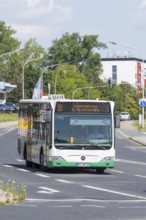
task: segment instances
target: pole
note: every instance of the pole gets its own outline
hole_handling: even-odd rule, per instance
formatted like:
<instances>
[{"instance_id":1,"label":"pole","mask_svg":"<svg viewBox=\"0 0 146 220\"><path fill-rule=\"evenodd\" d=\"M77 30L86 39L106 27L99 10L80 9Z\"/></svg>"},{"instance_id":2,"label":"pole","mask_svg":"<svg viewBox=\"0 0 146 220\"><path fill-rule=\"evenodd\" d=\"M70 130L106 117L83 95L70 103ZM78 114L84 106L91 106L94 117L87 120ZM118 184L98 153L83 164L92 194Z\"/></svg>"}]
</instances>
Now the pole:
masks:
<instances>
[{"instance_id":1,"label":"pole","mask_svg":"<svg viewBox=\"0 0 146 220\"><path fill-rule=\"evenodd\" d=\"M6 55L10 55L14 53L21 52L19 51L23 50L23 48L21 49L9 52L4 53L0 55L0 58Z\"/></svg>"},{"instance_id":2,"label":"pole","mask_svg":"<svg viewBox=\"0 0 146 220\"><path fill-rule=\"evenodd\" d=\"M59 72L65 65L75 62L76 61L70 61L62 64L64 65L60 67L57 72L55 77L54 88L54 94L56 94L56 87L58 74ZM58 65L59 65L59 64L58 63Z\"/></svg>"},{"instance_id":3,"label":"pole","mask_svg":"<svg viewBox=\"0 0 146 220\"><path fill-rule=\"evenodd\" d=\"M84 87L76 88L73 93L72 95L72 99L74 99L74 97L75 93L79 90L86 89L90 89L88 90L95 88L103 87L107 87L107 84L106 86L102 86L90 87ZM89 93L88 95L88 100L89 98Z\"/></svg>"},{"instance_id":4,"label":"pole","mask_svg":"<svg viewBox=\"0 0 146 220\"><path fill-rule=\"evenodd\" d=\"M24 85L24 70L25 66L27 63L41 59L42 59L42 55L41 57L33 59L29 59L23 64L22 71L22 98L24 99L25 98Z\"/></svg>"}]
</instances>

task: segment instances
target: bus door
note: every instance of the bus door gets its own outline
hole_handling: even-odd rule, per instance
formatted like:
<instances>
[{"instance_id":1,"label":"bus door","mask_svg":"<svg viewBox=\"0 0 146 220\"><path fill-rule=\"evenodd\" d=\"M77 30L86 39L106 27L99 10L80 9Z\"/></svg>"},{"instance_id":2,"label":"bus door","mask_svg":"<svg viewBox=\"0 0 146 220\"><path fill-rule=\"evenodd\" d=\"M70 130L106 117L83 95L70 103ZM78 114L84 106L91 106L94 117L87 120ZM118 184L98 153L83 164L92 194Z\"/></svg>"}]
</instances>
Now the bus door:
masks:
<instances>
[{"instance_id":1,"label":"bus door","mask_svg":"<svg viewBox=\"0 0 146 220\"><path fill-rule=\"evenodd\" d=\"M46 113L46 148L45 150L46 162L48 165L49 157L49 151L52 147L52 110L51 108L47 110Z\"/></svg>"},{"instance_id":2,"label":"bus door","mask_svg":"<svg viewBox=\"0 0 146 220\"><path fill-rule=\"evenodd\" d=\"M29 106L28 111L28 125L27 140L27 160L31 161L32 159L32 127L33 123L32 112L32 106Z\"/></svg>"}]
</instances>

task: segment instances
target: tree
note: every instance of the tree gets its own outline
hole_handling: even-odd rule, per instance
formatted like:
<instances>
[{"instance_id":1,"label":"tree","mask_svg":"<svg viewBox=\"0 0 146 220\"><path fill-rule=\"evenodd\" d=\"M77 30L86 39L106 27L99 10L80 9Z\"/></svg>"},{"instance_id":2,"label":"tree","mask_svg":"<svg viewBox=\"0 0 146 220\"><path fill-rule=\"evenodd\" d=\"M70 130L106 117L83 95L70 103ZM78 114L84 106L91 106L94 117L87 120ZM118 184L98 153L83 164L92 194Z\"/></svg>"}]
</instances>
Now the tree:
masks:
<instances>
[{"instance_id":1,"label":"tree","mask_svg":"<svg viewBox=\"0 0 146 220\"><path fill-rule=\"evenodd\" d=\"M98 49L102 49L107 48L105 44L98 41L98 35L87 35L81 36L77 33L72 33L74 34L69 35L69 33L65 33L59 40L55 40L53 41L53 45L49 48L48 49L48 55L47 53L48 61L48 65L50 64L61 63L65 63L69 62L74 64L78 70L86 76L88 81L91 85L97 85L99 80L99 77L102 71L102 65L101 67L100 57L99 53L95 52Z\"/></svg>"},{"instance_id":2,"label":"tree","mask_svg":"<svg viewBox=\"0 0 146 220\"><path fill-rule=\"evenodd\" d=\"M138 103L139 101L139 95L134 87L129 84L125 83L127 82L122 82L121 84L117 85L113 85L112 89L107 93L105 94L104 92L104 98L106 95L107 99L112 100L115 102L115 111L116 115L118 115L123 111L129 112L131 114L131 118L134 119L138 119L138 116L140 112L140 108Z\"/></svg>"},{"instance_id":3,"label":"tree","mask_svg":"<svg viewBox=\"0 0 146 220\"><path fill-rule=\"evenodd\" d=\"M11 92L8 96L8 100L15 101L13 102L18 102L18 100L22 98L22 87L23 81L22 76L24 73L24 90L25 98L31 98L33 89L35 86L41 73L41 71L43 67L43 59L38 59L41 58L41 55L45 54L45 50L37 43L36 39L30 39L30 40L26 42L22 51L16 54L10 58L10 66L11 70L9 73L9 77L8 82L10 82L17 85L17 88Z\"/></svg>"},{"instance_id":4,"label":"tree","mask_svg":"<svg viewBox=\"0 0 146 220\"><path fill-rule=\"evenodd\" d=\"M19 41L12 36L17 32L9 26L6 26L5 22L4 21L0 21L0 55L4 55L0 57L0 81L4 81L9 80L9 75L11 71L10 62L9 63L11 56L7 55L6 54L6 53L14 51L19 48L20 44L20 41ZM12 55L15 56L16 54Z\"/></svg>"},{"instance_id":5,"label":"tree","mask_svg":"<svg viewBox=\"0 0 146 220\"><path fill-rule=\"evenodd\" d=\"M78 88L84 88L76 92L74 97L77 99L87 99L88 97L88 90L84 89L86 87L90 87L90 85L87 80L86 76L78 70L75 66L76 65L68 64L61 64L57 66L56 69L47 71L44 74L44 85L50 84L51 86L51 93L64 94L66 98L71 98L71 100L73 96L73 92ZM92 93L91 97L92 99L94 95L97 98L98 94L98 90L94 90L94 94ZM47 87L45 86L45 95L47 92Z\"/></svg>"},{"instance_id":6,"label":"tree","mask_svg":"<svg viewBox=\"0 0 146 220\"><path fill-rule=\"evenodd\" d=\"M140 109L139 102L139 94L134 87L129 84L128 84L124 82L123 82L118 86L120 86L122 91L123 91L122 100L123 98L123 106L121 111L128 111L131 115L132 119L138 119L138 115L140 114L141 107Z\"/></svg>"}]
</instances>

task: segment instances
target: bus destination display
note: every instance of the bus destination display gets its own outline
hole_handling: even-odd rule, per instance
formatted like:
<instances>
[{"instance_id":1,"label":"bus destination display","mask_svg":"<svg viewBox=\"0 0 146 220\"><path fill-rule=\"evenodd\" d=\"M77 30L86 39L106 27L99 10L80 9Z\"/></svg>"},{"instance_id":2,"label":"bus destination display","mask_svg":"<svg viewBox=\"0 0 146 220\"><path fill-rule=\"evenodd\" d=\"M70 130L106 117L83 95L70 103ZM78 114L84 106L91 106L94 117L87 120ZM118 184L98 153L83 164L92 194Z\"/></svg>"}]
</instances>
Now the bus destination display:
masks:
<instances>
[{"instance_id":1,"label":"bus destination display","mask_svg":"<svg viewBox=\"0 0 146 220\"><path fill-rule=\"evenodd\" d=\"M97 102L99 103L95 102L97 103L91 102L79 102L81 103L75 102L58 102L57 101L56 106L55 112L61 113L62 112L72 112L77 113L75 112L94 113L110 113L110 105L107 101L107 103Z\"/></svg>"}]
</instances>

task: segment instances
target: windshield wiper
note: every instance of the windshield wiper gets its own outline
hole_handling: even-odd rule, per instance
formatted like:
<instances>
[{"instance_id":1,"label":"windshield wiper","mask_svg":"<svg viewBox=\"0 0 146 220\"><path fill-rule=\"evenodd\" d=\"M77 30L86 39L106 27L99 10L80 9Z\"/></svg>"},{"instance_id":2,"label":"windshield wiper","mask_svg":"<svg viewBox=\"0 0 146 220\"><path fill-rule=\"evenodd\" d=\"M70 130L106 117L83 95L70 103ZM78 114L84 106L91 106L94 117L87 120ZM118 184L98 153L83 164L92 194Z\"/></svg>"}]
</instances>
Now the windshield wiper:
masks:
<instances>
[{"instance_id":1,"label":"windshield wiper","mask_svg":"<svg viewBox=\"0 0 146 220\"><path fill-rule=\"evenodd\" d=\"M82 149L84 147L79 145L75 145L61 146L59 145L58 147L56 144L56 148L63 149Z\"/></svg>"},{"instance_id":2,"label":"windshield wiper","mask_svg":"<svg viewBox=\"0 0 146 220\"><path fill-rule=\"evenodd\" d=\"M103 146L99 146L98 144L94 143L89 143L90 145L89 144L90 147L100 149L105 150L107 149Z\"/></svg>"},{"instance_id":3,"label":"windshield wiper","mask_svg":"<svg viewBox=\"0 0 146 220\"><path fill-rule=\"evenodd\" d=\"M55 143L69 143L69 142L63 139L55 138Z\"/></svg>"}]
</instances>

